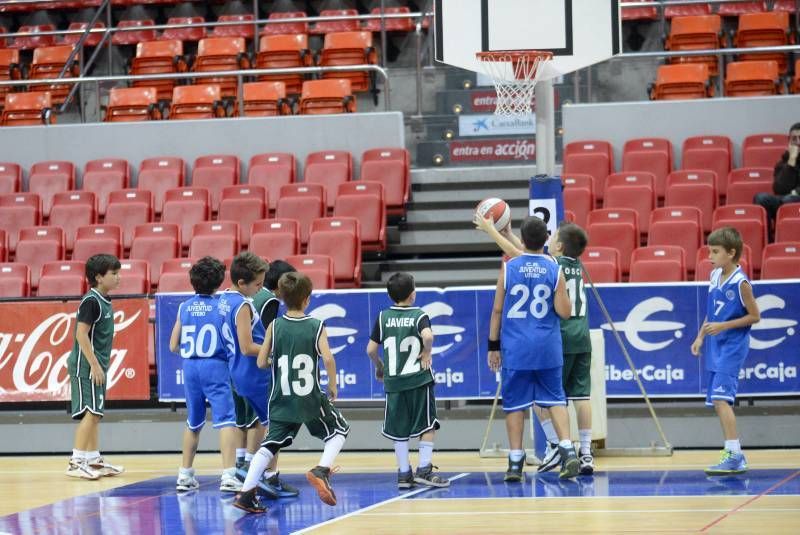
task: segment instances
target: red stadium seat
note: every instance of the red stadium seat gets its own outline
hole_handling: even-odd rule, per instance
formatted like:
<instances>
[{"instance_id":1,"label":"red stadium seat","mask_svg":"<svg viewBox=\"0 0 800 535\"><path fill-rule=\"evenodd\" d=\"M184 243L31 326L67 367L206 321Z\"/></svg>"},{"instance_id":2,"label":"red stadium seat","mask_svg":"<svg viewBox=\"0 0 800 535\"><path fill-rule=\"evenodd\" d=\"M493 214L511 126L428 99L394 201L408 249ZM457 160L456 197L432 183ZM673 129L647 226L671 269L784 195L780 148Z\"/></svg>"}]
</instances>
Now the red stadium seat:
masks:
<instances>
[{"instance_id":1,"label":"red stadium seat","mask_svg":"<svg viewBox=\"0 0 800 535\"><path fill-rule=\"evenodd\" d=\"M637 212L640 232L645 236L649 229L650 212L656 207L655 176L650 172L623 172L609 175L606 182L606 189L603 208L632 208Z\"/></svg>"},{"instance_id":2,"label":"red stadium seat","mask_svg":"<svg viewBox=\"0 0 800 535\"><path fill-rule=\"evenodd\" d=\"M718 194L723 198L726 194L726 187L725 180L732 167L732 157L733 153L731 141L727 136L696 136L685 139L682 147L681 170L707 170L715 172L718 179L717 186Z\"/></svg>"},{"instance_id":3,"label":"red stadium seat","mask_svg":"<svg viewBox=\"0 0 800 535\"><path fill-rule=\"evenodd\" d=\"M246 51L245 39L240 37L214 37L201 39L198 44L197 56L192 67L193 72L213 72L232 71L250 68L250 61ZM237 76L220 76L216 77L200 78L195 80L195 85L207 85L214 84L219 86L222 98L233 98L237 96L238 90Z\"/></svg>"},{"instance_id":4,"label":"red stadium seat","mask_svg":"<svg viewBox=\"0 0 800 535\"><path fill-rule=\"evenodd\" d=\"M672 19L670 27L670 33L665 42L665 50L673 51L718 49L726 44L722 28L722 20L718 15L706 14L697 14L686 16L679 16ZM719 75L719 67L717 57L710 54L710 56L682 56L670 58L669 62L675 64L683 64L687 63L702 64L708 68L708 76L715 77ZM695 7L693 6L680 6L684 7Z\"/></svg>"},{"instance_id":5,"label":"red stadium seat","mask_svg":"<svg viewBox=\"0 0 800 535\"><path fill-rule=\"evenodd\" d=\"M592 246L588 246L581 257L581 261L593 283L608 283L621 282L622 278L622 272L619 257L619 251L615 248Z\"/></svg>"},{"instance_id":6,"label":"red stadium seat","mask_svg":"<svg viewBox=\"0 0 800 535\"><path fill-rule=\"evenodd\" d=\"M8 298L23 297L28 297L30 293L30 270L27 265L18 263L0 263L0 297Z\"/></svg>"},{"instance_id":7,"label":"red stadium seat","mask_svg":"<svg viewBox=\"0 0 800 535\"><path fill-rule=\"evenodd\" d=\"M248 184L262 186L266 189L266 197L268 201L268 207L271 212L275 211L280 193L280 186L294 183L296 164L294 155L289 153L266 153L254 155L250 160L248 168Z\"/></svg>"},{"instance_id":8,"label":"red stadium seat","mask_svg":"<svg viewBox=\"0 0 800 535\"><path fill-rule=\"evenodd\" d=\"M210 194L211 210L216 213L219 209L219 205L223 187L232 186L239 183L240 167L240 162L238 157L234 155L208 155L197 158L194 162L192 176L192 187L207 189Z\"/></svg>"},{"instance_id":9,"label":"red stadium seat","mask_svg":"<svg viewBox=\"0 0 800 535\"><path fill-rule=\"evenodd\" d=\"M704 232L710 232L712 223L712 214L718 203L716 184L718 180L714 172L710 171L684 171L671 172L667 179L667 187L665 201L665 207L684 206L692 206L698 208L702 215L702 227Z\"/></svg>"},{"instance_id":10,"label":"red stadium seat","mask_svg":"<svg viewBox=\"0 0 800 535\"><path fill-rule=\"evenodd\" d=\"M41 47L54 46L56 43L54 34L36 36L36 35L16 37L9 46L9 48L24 50L30 50ZM43 24L41 25L21 25L18 29L18 33L28 33L35 34L43 32L53 32L57 30L54 24Z\"/></svg>"},{"instance_id":11,"label":"red stadium seat","mask_svg":"<svg viewBox=\"0 0 800 535\"><path fill-rule=\"evenodd\" d=\"M0 123L3 126L24 126L48 124L55 124L56 120L55 112L52 106L52 99L49 91L43 92L7 93L4 100L2 114L2 119Z\"/></svg>"},{"instance_id":12,"label":"red stadium seat","mask_svg":"<svg viewBox=\"0 0 800 535\"><path fill-rule=\"evenodd\" d=\"M742 14L739 18L737 31L733 41L733 47L738 48L767 47L784 46L794 44L794 38L790 30L789 12L775 11L771 12ZM780 75L786 75L788 64L786 53L755 53L753 54L740 54L737 60L746 61L752 61L773 60L777 62Z\"/></svg>"},{"instance_id":13,"label":"red stadium seat","mask_svg":"<svg viewBox=\"0 0 800 535\"><path fill-rule=\"evenodd\" d=\"M103 34L99 32L91 33L84 42L84 46L92 47L96 46L100 43ZM73 34L68 34L63 37L63 43L73 45L77 44L81 37L81 33L77 33ZM85 32L88 27L88 22L71 22L67 29L71 31L79 30ZM106 27L104 23L100 21L96 21L91 28L96 29L105 29Z\"/></svg>"},{"instance_id":14,"label":"red stadium seat","mask_svg":"<svg viewBox=\"0 0 800 535\"><path fill-rule=\"evenodd\" d=\"M623 7L621 10L621 17L623 21L646 20L654 21L659 19L658 9L654 6L648 6L646 7ZM639 3L648 1L646 0L632 0L632 2Z\"/></svg>"},{"instance_id":15,"label":"red stadium seat","mask_svg":"<svg viewBox=\"0 0 800 535\"><path fill-rule=\"evenodd\" d=\"M241 22L244 24L236 25L217 26L213 28L211 35L215 37L239 37L247 39L253 39L255 32L253 21L255 20L253 14L248 13L246 14L239 14L221 15L217 18L218 22Z\"/></svg>"},{"instance_id":16,"label":"red stadium seat","mask_svg":"<svg viewBox=\"0 0 800 535\"><path fill-rule=\"evenodd\" d=\"M39 225L41 222L41 201L39 195L34 193L17 193L11 194L0 195L0 227L6 231L8 243L8 252L13 253L16 249L20 229L27 227Z\"/></svg>"},{"instance_id":17,"label":"red stadium seat","mask_svg":"<svg viewBox=\"0 0 800 535\"><path fill-rule=\"evenodd\" d=\"M743 241L750 246L753 252L752 265L755 272L760 271L762 251L767 241L767 217L765 209L759 205L749 204L751 205L729 205L718 207L713 214L713 229L728 226L736 228L742 236Z\"/></svg>"},{"instance_id":18,"label":"red stadium seat","mask_svg":"<svg viewBox=\"0 0 800 535\"><path fill-rule=\"evenodd\" d=\"M34 164L30 170L28 184L28 191L32 193L36 193L40 195L42 203L42 215L45 219L49 217L52 204L53 196L57 193L75 189L75 169L73 163L66 161L42 161Z\"/></svg>"},{"instance_id":19,"label":"red stadium seat","mask_svg":"<svg viewBox=\"0 0 800 535\"><path fill-rule=\"evenodd\" d=\"M385 31L390 32L413 32L415 28L415 24L411 17L406 18L386 18L383 24ZM385 13L388 15L409 14L411 9L407 6L385 6ZM364 29L373 32L381 32L381 19L368 19L365 23ZM371 10L370 14L375 15L380 15L381 11L380 7L376 7Z\"/></svg>"},{"instance_id":20,"label":"red stadium seat","mask_svg":"<svg viewBox=\"0 0 800 535\"><path fill-rule=\"evenodd\" d=\"M304 21L295 22L276 22L287 19L307 18L307 13L300 11L292 12L273 12L269 14L268 21L277 21L267 23L261 31L261 35L280 35L303 34L309 34L309 29L308 22Z\"/></svg>"},{"instance_id":21,"label":"red stadium seat","mask_svg":"<svg viewBox=\"0 0 800 535\"><path fill-rule=\"evenodd\" d=\"M710 275L713 270L713 266L708 258L709 250L708 246L704 245L698 249L696 257L695 273L694 277L696 281L709 282ZM751 264L752 266L752 255L751 248L745 243L739 263L743 271L748 277L752 277Z\"/></svg>"},{"instance_id":22,"label":"red stadium seat","mask_svg":"<svg viewBox=\"0 0 800 535\"><path fill-rule=\"evenodd\" d=\"M190 244L194 225L200 222L208 221L210 217L209 193L207 189L195 187L185 187L166 191L161 221L165 223L175 223L181 227L182 248L188 248Z\"/></svg>"},{"instance_id":23,"label":"red stadium seat","mask_svg":"<svg viewBox=\"0 0 800 535\"><path fill-rule=\"evenodd\" d=\"M190 258L174 258L165 260L162 266L162 272L158 284L158 292L192 292L194 291L190 281L189 272L195 260Z\"/></svg>"},{"instance_id":24,"label":"red stadium seat","mask_svg":"<svg viewBox=\"0 0 800 535\"><path fill-rule=\"evenodd\" d=\"M300 226L297 220L289 219L271 219L258 221L252 224L249 251L269 260L284 259L289 256L300 254Z\"/></svg>"},{"instance_id":25,"label":"red stadium seat","mask_svg":"<svg viewBox=\"0 0 800 535\"><path fill-rule=\"evenodd\" d=\"M206 28L202 26L195 26L183 28L172 28L164 30L159 39L164 40L191 41L199 41L206 36ZM167 25L195 25L205 23L205 18L198 16L191 17L169 17L167 21Z\"/></svg>"},{"instance_id":26,"label":"red stadium seat","mask_svg":"<svg viewBox=\"0 0 800 535\"><path fill-rule=\"evenodd\" d=\"M586 174L572 173L562 173L562 181L564 189L577 188L587 189L591 194L594 205L596 204L596 181L594 176Z\"/></svg>"},{"instance_id":27,"label":"red stadium seat","mask_svg":"<svg viewBox=\"0 0 800 535\"><path fill-rule=\"evenodd\" d=\"M120 283L118 287L110 293L117 295L136 294L146 294L150 292L150 285L149 262L142 260L121 260L120 279Z\"/></svg>"},{"instance_id":28,"label":"red stadium seat","mask_svg":"<svg viewBox=\"0 0 800 535\"><path fill-rule=\"evenodd\" d=\"M0 48L0 80L4 81L11 80L17 80L22 77L23 71L20 64L19 51L11 49ZM4 96L13 88L3 87L0 90L0 109L4 104ZM0 26L0 30L6 30Z\"/></svg>"},{"instance_id":29,"label":"red stadium seat","mask_svg":"<svg viewBox=\"0 0 800 535\"><path fill-rule=\"evenodd\" d=\"M362 156L361 161L360 180L364 181L379 182L383 184L388 215L404 215L410 192L410 159L408 151L403 148L379 148L365 151Z\"/></svg>"},{"instance_id":30,"label":"red stadium seat","mask_svg":"<svg viewBox=\"0 0 800 535\"><path fill-rule=\"evenodd\" d=\"M357 219L345 217L319 218L312 222L308 246L308 254L314 254L327 255L333 257L334 275L337 288L358 288L361 284L361 249L360 226Z\"/></svg>"},{"instance_id":31,"label":"red stadium seat","mask_svg":"<svg viewBox=\"0 0 800 535\"><path fill-rule=\"evenodd\" d=\"M679 5L667 5L664 9L664 14L665 18L670 19L677 17L695 16L702 15L707 15L711 13L711 8L708 4L703 3L699 4Z\"/></svg>"},{"instance_id":32,"label":"red stadium seat","mask_svg":"<svg viewBox=\"0 0 800 535\"><path fill-rule=\"evenodd\" d=\"M386 225L386 206L384 198L383 185L378 182L359 181L340 184L334 208L334 216L340 218L351 217L359 221L362 249L366 251L385 251L387 246Z\"/></svg>"},{"instance_id":33,"label":"red stadium seat","mask_svg":"<svg viewBox=\"0 0 800 535\"><path fill-rule=\"evenodd\" d=\"M729 174L727 180L728 184L726 204L747 204L752 203L756 194L764 192L772 192L773 178L773 169L767 168L741 168L732 170Z\"/></svg>"},{"instance_id":34,"label":"red stadium seat","mask_svg":"<svg viewBox=\"0 0 800 535\"><path fill-rule=\"evenodd\" d=\"M170 120L212 119L226 117L228 112L222 98L221 86L215 84L207 85L177 86L173 88L171 105L169 115Z\"/></svg>"},{"instance_id":35,"label":"red stadium seat","mask_svg":"<svg viewBox=\"0 0 800 535\"><path fill-rule=\"evenodd\" d=\"M333 66L377 64L377 53L373 45L373 34L368 31L347 31L343 32L326 33L318 61L318 66ZM322 73L322 78L346 79L350 81L352 93L369 91L373 85L371 81L372 77L368 71L342 71Z\"/></svg>"},{"instance_id":36,"label":"red stadium seat","mask_svg":"<svg viewBox=\"0 0 800 535\"><path fill-rule=\"evenodd\" d=\"M136 57L131 60L130 75L159 74L171 74L188 71L188 67L183 55L183 43L179 40L171 40L169 41L146 41L138 43L136 49ZM171 100L176 82L175 78L161 80L137 80L132 82L132 87L156 87L159 100Z\"/></svg>"},{"instance_id":37,"label":"red stadium seat","mask_svg":"<svg viewBox=\"0 0 800 535\"><path fill-rule=\"evenodd\" d=\"M284 115L293 115L292 103L286 97L286 87L284 82L280 81L261 81L259 82L251 82L243 84L243 115L249 117L262 117Z\"/></svg>"},{"instance_id":38,"label":"red stadium seat","mask_svg":"<svg viewBox=\"0 0 800 535\"><path fill-rule=\"evenodd\" d=\"M587 140L569 143L564 150L564 156L563 175L584 174L592 176L594 180L594 193L597 200L602 201L604 196L606 176L614 172L614 160L612 147L607 141Z\"/></svg>"},{"instance_id":39,"label":"red stadium seat","mask_svg":"<svg viewBox=\"0 0 800 535\"><path fill-rule=\"evenodd\" d=\"M353 174L352 155L346 151L321 151L308 154L305 161L304 172L304 182L308 184L320 184L325 186L327 194L327 210L333 210L339 185L352 180Z\"/></svg>"},{"instance_id":40,"label":"red stadium seat","mask_svg":"<svg viewBox=\"0 0 800 535\"><path fill-rule=\"evenodd\" d=\"M112 88L109 93L108 103L103 121L107 122L136 122L163 119L162 110L158 106L158 91L156 87L132 87L128 88Z\"/></svg>"},{"instance_id":41,"label":"red stadium seat","mask_svg":"<svg viewBox=\"0 0 800 535\"><path fill-rule=\"evenodd\" d=\"M110 193L106 216L104 222L108 224L117 225L123 229L123 245L126 250L131 248L135 226L153 221L153 204L151 191L146 190L128 189Z\"/></svg>"},{"instance_id":42,"label":"red stadium seat","mask_svg":"<svg viewBox=\"0 0 800 535\"><path fill-rule=\"evenodd\" d=\"M628 274L630 267L630 259L632 251L637 248L640 242L640 238L637 212L629 208L621 208L619 209L596 209L589 213L587 220L587 232L591 238L593 246L609 247L616 248L620 254L620 263L623 274Z\"/></svg>"},{"instance_id":43,"label":"red stadium seat","mask_svg":"<svg viewBox=\"0 0 800 535\"><path fill-rule=\"evenodd\" d=\"M633 251L631 262L630 282L680 282L686 280L686 269L684 257L684 251L681 247L673 246L654 246L650 247L641 247Z\"/></svg>"},{"instance_id":44,"label":"red stadium seat","mask_svg":"<svg viewBox=\"0 0 800 535\"><path fill-rule=\"evenodd\" d=\"M703 63L683 63L660 65L657 69L656 79L650 93L651 100L678 100L701 99L713 96L713 88L710 84L708 66Z\"/></svg>"},{"instance_id":45,"label":"red stadium seat","mask_svg":"<svg viewBox=\"0 0 800 535\"><path fill-rule=\"evenodd\" d=\"M684 252L684 258L694 258L697 250L702 244L702 215L697 207L685 206L656 208L650 215L650 227L648 235L648 246L664 246L668 245L681 247ZM687 266L688 270L693 271L695 265Z\"/></svg>"},{"instance_id":46,"label":"red stadium seat","mask_svg":"<svg viewBox=\"0 0 800 535\"><path fill-rule=\"evenodd\" d=\"M166 190L184 187L185 164L182 158L174 157L157 157L143 160L139 166L138 183L138 188L151 191L153 195L153 207L157 215L161 214Z\"/></svg>"},{"instance_id":47,"label":"red stadium seat","mask_svg":"<svg viewBox=\"0 0 800 535\"><path fill-rule=\"evenodd\" d=\"M0 194L4 194L15 193L20 191L22 180L21 182L22 172L21 168L18 164L7 162L0 162Z\"/></svg>"},{"instance_id":48,"label":"red stadium seat","mask_svg":"<svg viewBox=\"0 0 800 535\"><path fill-rule=\"evenodd\" d=\"M239 223L232 221L211 221L196 223L193 227L189 256L193 258L201 258L205 256L213 256L223 258L230 258L239 253Z\"/></svg>"},{"instance_id":49,"label":"red stadium seat","mask_svg":"<svg viewBox=\"0 0 800 535\"><path fill-rule=\"evenodd\" d=\"M130 179L130 167L127 161L123 159L108 158L89 161L85 164L83 176L82 189L94 192L98 202L97 207L99 216L105 216L108 197L111 192L128 188Z\"/></svg>"},{"instance_id":50,"label":"red stadium seat","mask_svg":"<svg viewBox=\"0 0 800 535\"><path fill-rule=\"evenodd\" d=\"M66 249L68 253L72 251L74 240L78 227L96 223L96 199L94 193L90 191L71 191L59 193L54 196L49 225L59 226L64 230Z\"/></svg>"},{"instance_id":51,"label":"red stadium seat","mask_svg":"<svg viewBox=\"0 0 800 535\"><path fill-rule=\"evenodd\" d=\"M765 1L755 1L753 2L730 2L719 5L717 11L719 15L728 17L735 16L739 16L750 13L757 13L767 11L767 6Z\"/></svg>"},{"instance_id":52,"label":"red stadium seat","mask_svg":"<svg viewBox=\"0 0 800 535\"><path fill-rule=\"evenodd\" d=\"M38 285L39 277L42 266L47 262L65 259L64 232L60 227L48 226L39 226L20 229L19 240L17 245L15 261L29 266L31 271L31 287L35 289Z\"/></svg>"},{"instance_id":53,"label":"red stadium seat","mask_svg":"<svg viewBox=\"0 0 800 535\"><path fill-rule=\"evenodd\" d=\"M337 20L319 21L309 30L309 34L320 35L335 32L351 32L360 30L360 21L357 19L350 19L348 20ZM355 9L322 9L319 14L320 17L353 17L358 16L358 11Z\"/></svg>"},{"instance_id":54,"label":"red stadium seat","mask_svg":"<svg viewBox=\"0 0 800 535\"><path fill-rule=\"evenodd\" d=\"M8 240L7 235L5 230L0 229L0 262L6 262L8 258Z\"/></svg>"},{"instance_id":55,"label":"red stadium seat","mask_svg":"<svg viewBox=\"0 0 800 535\"><path fill-rule=\"evenodd\" d=\"M775 242L794 241L800 241L800 203L789 203L781 206L778 210L776 219L775 234Z\"/></svg>"},{"instance_id":56,"label":"red stadium seat","mask_svg":"<svg viewBox=\"0 0 800 535\"><path fill-rule=\"evenodd\" d=\"M87 283L85 275L85 266L84 262L76 261L63 261L46 262L42 267L37 295L42 296L80 296L87 292Z\"/></svg>"},{"instance_id":57,"label":"red stadium seat","mask_svg":"<svg viewBox=\"0 0 800 535\"><path fill-rule=\"evenodd\" d=\"M330 256L324 255L312 255L295 255L286 257L286 261L293 266L300 272L309 277L315 290L330 289L334 288L334 281L333 260Z\"/></svg>"},{"instance_id":58,"label":"red stadium seat","mask_svg":"<svg viewBox=\"0 0 800 535\"><path fill-rule=\"evenodd\" d=\"M248 184L225 187L222 191L218 217L219 221L237 221L240 226L240 234L239 239L244 247L249 246L251 227L253 223L266 217L266 190L261 186Z\"/></svg>"},{"instance_id":59,"label":"red stadium seat","mask_svg":"<svg viewBox=\"0 0 800 535\"><path fill-rule=\"evenodd\" d=\"M763 252L761 279L800 279L800 242L780 242L767 245Z\"/></svg>"},{"instance_id":60,"label":"red stadium seat","mask_svg":"<svg viewBox=\"0 0 800 535\"><path fill-rule=\"evenodd\" d=\"M731 97L744 97L776 95L783 92L782 82L778 62L771 60L735 61L727 65L725 81L725 95Z\"/></svg>"},{"instance_id":61,"label":"red stadium seat","mask_svg":"<svg viewBox=\"0 0 800 535\"><path fill-rule=\"evenodd\" d=\"M756 167L773 168L781 158L788 144L788 134L771 134L767 133L752 135L746 137L743 144L742 167Z\"/></svg>"},{"instance_id":62,"label":"red stadium seat","mask_svg":"<svg viewBox=\"0 0 800 535\"><path fill-rule=\"evenodd\" d=\"M151 223L135 226L134 237L129 255L129 259L137 259L149 261L152 284L157 285L160 277L162 264L165 260L179 257L181 248L180 228L177 224Z\"/></svg>"},{"instance_id":63,"label":"red stadium seat","mask_svg":"<svg viewBox=\"0 0 800 535\"><path fill-rule=\"evenodd\" d=\"M88 225L78 227L75 235L74 244L72 255L73 260L85 261L90 257L96 254L112 254L120 259L122 256L122 229L119 225L104 224L99 225Z\"/></svg>"},{"instance_id":64,"label":"red stadium seat","mask_svg":"<svg viewBox=\"0 0 800 535\"><path fill-rule=\"evenodd\" d=\"M34 50L33 61L30 67L27 77L32 80L41 79L66 78L77 76L80 71L78 60L79 56L75 56L68 65L67 61L73 50L73 45L58 45L54 46L40 47ZM71 84L39 84L29 86L32 92L45 91L51 93L52 104L61 105L65 100L71 89Z\"/></svg>"},{"instance_id":65,"label":"red stadium seat","mask_svg":"<svg viewBox=\"0 0 800 535\"><path fill-rule=\"evenodd\" d=\"M350 80L340 79L327 79L325 80L309 80L303 82L298 113L302 115L353 113L357 111L357 103L352 93Z\"/></svg>"},{"instance_id":66,"label":"red stadium seat","mask_svg":"<svg viewBox=\"0 0 800 535\"><path fill-rule=\"evenodd\" d=\"M304 33L266 35L261 37L259 49L256 59L256 69L296 68L309 67L313 65L313 56L310 52L308 44L308 36ZM305 74L276 74L258 76L260 81L284 82L286 94L296 95L301 92Z\"/></svg>"},{"instance_id":67,"label":"red stadium seat","mask_svg":"<svg viewBox=\"0 0 800 535\"><path fill-rule=\"evenodd\" d=\"M117 46L124 45L136 45L141 42L149 41L153 41L157 39L157 34L155 30L147 28L156 24L152 19L145 19L143 20L120 20L117 24L117 30L124 28L143 28L139 30L117 31L112 36L112 44Z\"/></svg>"},{"instance_id":68,"label":"red stadium seat","mask_svg":"<svg viewBox=\"0 0 800 535\"><path fill-rule=\"evenodd\" d=\"M291 184L280 187L280 195L276 210L276 217L283 219L296 219L299 224L301 245L308 244L309 231L312 220L325 216L326 210L324 185L316 184Z\"/></svg>"},{"instance_id":69,"label":"red stadium seat","mask_svg":"<svg viewBox=\"0 0 800 535\"><path fill-rule=\"evenodd\" d=\"M563 192L564 207L573 213L573 222L585 229L588 214L594 207L594 199L590 189L579 187L566 187Z\"/></svg>"},{"instance_id":70,"label":"red stadium seat","mask_svg":"<svg viewBox=\"0 0 800 535\"><path fill-rule=\"evenodd\" d=\"M672 144L668 139L658 138L640 138L630 140L625 143L623 157L622 172L643 171L652 173L655 177L655 191L658 198L664 198L666 189L666 177L673 169Z\"/></svg>"}]
</instances>

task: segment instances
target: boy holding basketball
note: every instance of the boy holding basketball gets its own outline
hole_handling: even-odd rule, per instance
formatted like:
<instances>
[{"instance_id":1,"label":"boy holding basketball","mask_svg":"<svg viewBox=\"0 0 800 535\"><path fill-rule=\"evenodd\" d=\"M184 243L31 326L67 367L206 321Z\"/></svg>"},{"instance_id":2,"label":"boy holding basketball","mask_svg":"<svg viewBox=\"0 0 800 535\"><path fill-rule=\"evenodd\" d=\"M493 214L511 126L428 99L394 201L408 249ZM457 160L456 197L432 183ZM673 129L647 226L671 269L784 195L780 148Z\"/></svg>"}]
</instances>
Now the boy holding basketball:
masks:
<instances>
[{"instance_id":1,"label":"boy holding basketball","mask_svg":"<svg viewBox=\"0 0 800 535\"><path fill-rule=\"evenodd\" d=\"M410 489L415 483L433 487L449 487L449 481L433 472L432 457L435 432L440 426L437 418L434 391L435 383L431 367L431 357L433 334L429 317L422 309L413 306L416 295L414 277L407 273L394 273L387 282L387 292L396 305L380 312L372 330L366 351L376 368L376 377L383 381L386 394L386 407L382 434L393 441L398 465L398 489ZM416 474L412 473L409 461L409 439L419 437L419 463ZM379 347L383 347L383 361L378 355Z\"/></svg>"},{"instance_id":2,"label":"boy holding basketball","mask_svg":"<svg viewBox=\"0 0 800 535\"><path fill-rule=\"evenodd\" d=\"M72 418L80 421L75 433L73 453L66 471L66 476L94 480L102 476L113 476L123 472L124 468L105 463L98 446L98 428L104 413L104 404L106 396L106 375L109 365L114 329L114 316L111 301L108 294L119 285L119 272L121 265L116 256L105 254L91 256L86 262L85 273L90 289L83 297L78 308L73 347L67 361L71 392L71 408Z\"/></svg>"},{"instance_id":3,"label":"boy holding basketball","mask_svg":"<svg viewBox=\"0 0 800 535\"><path fill-rule=\"evenodd\" d=\"M748 354L751 326L760 320L760 312L753 294L752 285L738 264L743 248L743 241L738 231L730 227L723 227L712 232L708 237L709 257L714 267L710 277L710 286L707 301L707 315L691 348L693 354L699 357L706 337L705 368L708 374L706 406L713 406L720 420L725 440L720 462L705 469L708 475L723 475L744 473L748 469L738 436L733 406L737 390L739 372Z\"/></svg>"},{"instance_id":4,"label":"boy holding basketball","mask_svg":"<svg viewBox=\"0 0 800 535\"><path fill-rule=\"evenodd\" d=\"M273 387L269 394L269 406L270 426L267 436L252 461L241 492L233 506L251 513L265 513L267 508L260 503L256 493L257 482L263 477L269 478L273 474L264 472L281 449L290 445L303 424L313 436L325 441L324 450L318 465L307 472L306 477L324 503L333 506L338 502L330 483L331 468L349 433L349 425L333 404L337 396L336 363L331 351L323 322L304 313L310 302L312 285L308 277L300 273L290 272L280 276L278 291L287 306L287 312L274 320L267 330L264 342L258 354L257 364L261 368L271 367ZM328 376L327 397L322 393L319 383L319 361L321 357Z\"/></svg>"}]
</instances>

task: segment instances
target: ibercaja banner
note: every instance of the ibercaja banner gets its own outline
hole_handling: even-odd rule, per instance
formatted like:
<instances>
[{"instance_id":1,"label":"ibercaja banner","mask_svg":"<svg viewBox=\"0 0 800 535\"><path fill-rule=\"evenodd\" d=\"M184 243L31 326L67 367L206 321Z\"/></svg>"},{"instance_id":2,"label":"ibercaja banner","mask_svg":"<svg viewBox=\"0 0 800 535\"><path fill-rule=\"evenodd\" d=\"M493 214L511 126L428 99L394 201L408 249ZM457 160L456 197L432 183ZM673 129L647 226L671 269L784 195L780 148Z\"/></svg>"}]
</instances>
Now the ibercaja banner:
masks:
<instances>
[{"instance_id":1,"label":"ibercaja banner","mask_svg":"<svg viewBox=\"0 0 800 535\"><path fill-rule=\"evenodd\" d=\"M77 311L79 300L69 301L20 301L0 303L0 402L68 400L70 395L67 360L73 345ZM114 312L115 330L109 368L106 375L108 391L107 398L113 400L149 400L149 354L153 349L148 341L148 325L149 307L148 300L143 298L123 299L112 300Z\"/></svg>"}]
</instances>

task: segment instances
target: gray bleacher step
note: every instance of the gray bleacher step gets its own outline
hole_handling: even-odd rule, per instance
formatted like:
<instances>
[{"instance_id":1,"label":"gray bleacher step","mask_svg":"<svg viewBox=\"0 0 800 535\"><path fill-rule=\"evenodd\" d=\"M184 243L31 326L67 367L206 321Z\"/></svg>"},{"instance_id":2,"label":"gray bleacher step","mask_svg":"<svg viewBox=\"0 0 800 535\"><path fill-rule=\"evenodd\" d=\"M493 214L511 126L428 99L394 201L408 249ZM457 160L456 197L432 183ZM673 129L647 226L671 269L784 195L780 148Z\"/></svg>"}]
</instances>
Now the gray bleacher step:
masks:
<instances>
[{"instance_id":1,"label":"gray bleacher step","mask_svg":"<svg viewBox=\"0 0 800 535\"><path fill-rule=\"evenodd\" d=\"M390 243L389 248L389 254L433 254L470 253L474 252L487 253L496 251L497 247L486 235L474 229L471 224L466 222L464 228L447 230L444 235L440 225L430 230L408 230L400 233L400 243Z\"/></svg>"},{"instance_id":2,"label":"gray bleacher step","mask_svg":"<svg viewBox=\"0 0 800 535\"><path fill-rule=\"evenodd\" d=\"M492 188L456 190L456 189L433 191L415 192L409 205L409 210L420 210L474 206L483 199L494 197L498 197L504 200L512 206L525 206L529 199L529 192L528 187L523 185L522 187L506 188Z\"/></svg>"},{"instance_id":3,"label":"gray bleacher step","mask_svg":"<svg viewBox=\"0 0 800 535\"><path fill-rule=\"evenodd\" d=\"M465 184L494 182L502 182L510 180L527 180L536 174L536 167L534 162L530 162L530 165L502 165L449 168L445 167L439 168L433 167L417 168L411 169L411 181L414 188L424 185L433 184Z\"/></svg>"},{"instance_id":4,"label":"gray bleacher step","mask_svg":"<svg viewBox=\"0 0 800 535\"><path fill-rule=\"evenodd\" d=\"M379 271L381 275L381 281L369 281L370 287L384 287L385 283L392 274L399 271L409 272L413 274L418 286L431 286L436 287L495 284L500 263L499 253L494 256L447 258L405 259L391 260L364 264L364 271L375 273Z\"/></svg>"},{"instance_id":5,"label":"gray bleacher step","mask_svg":"<svg viewBox=\"0 0 800 535\"><path fill-rule=\"evenodd\" d=\"M493 269L477 270L456 270L436 272L430 271L413 272L415 282L417 287L438 287L461 286L475 286L492 285L496 284L498 273L498 268ZM386 280L391 276L392 272L384 272L382 276L383 279L377 287L385 287Z\"/></svg>"},{"instance_id":6,"label":"gray bleacher step","mask_svg":"<svg viewBox=\"0 0 800 535\"><path fill-rule=\"evenodd\" d=\"M410 211L407 215L403 233L413 231L422 230L466 229L473 228L472 219L477 202L463 202L451 203L455 208ZM519 202L510 202L512 213L512 222L516 228L521 222L522 218L527 212L527 200Z\"/></svg>"}]
</instances>

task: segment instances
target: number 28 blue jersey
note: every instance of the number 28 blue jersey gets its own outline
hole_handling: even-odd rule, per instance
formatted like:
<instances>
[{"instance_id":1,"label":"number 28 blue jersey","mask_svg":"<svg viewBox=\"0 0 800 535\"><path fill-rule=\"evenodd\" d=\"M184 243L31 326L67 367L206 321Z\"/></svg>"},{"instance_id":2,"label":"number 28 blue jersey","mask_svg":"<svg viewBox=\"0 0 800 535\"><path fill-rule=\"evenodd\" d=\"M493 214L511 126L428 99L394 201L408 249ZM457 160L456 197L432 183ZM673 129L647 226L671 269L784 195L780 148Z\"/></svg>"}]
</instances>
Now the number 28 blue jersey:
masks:
<instances>
[{"instance_id":1,"label":"number 28 blue jersey","mask_svg":"<svg viewBox=\"0 0 800 535\"><path fill-rule=\"evenodd\" d=\"M749 350L750 332L751 326L723 331L716 335L706 335L705 340L706 347L705 356L705 366L708 371L718 372L737 377ZM750 283L740 266L725 280L722 280L722 268L717 268L711 273L706 316L708 322L723 322L742 317L748 314L741 297L741 284Z\"/></svg>"},{"instance_id":2,"label":"number 28 blue jersey","mask_svg":"<svg viewBox=\"0 0 800 535\"><path fill-rule=\"evenodd\" d=\"M561 268L550 255L525 253L505 263L505 297L501 327L501 344L503 367L512 370L536 370L563 366L562 343L560 325L560 320L553 307L555 290L557 286Z\"/></svg>"},{"instance_id":3,"label":"number 28 blue jersey","mask_svg":"<svg viewBox=\"0 0 800 535\"><path fill-rule=\"evenodd\" d=\"M179 319L181 327L180 338L180 356L185 359L196 358L215 358L227 361L228 356L224 341L221 335L223 320L217 312L218 299L214 296L197 294L179 305Z\"/></svg>"}]
</instances>

